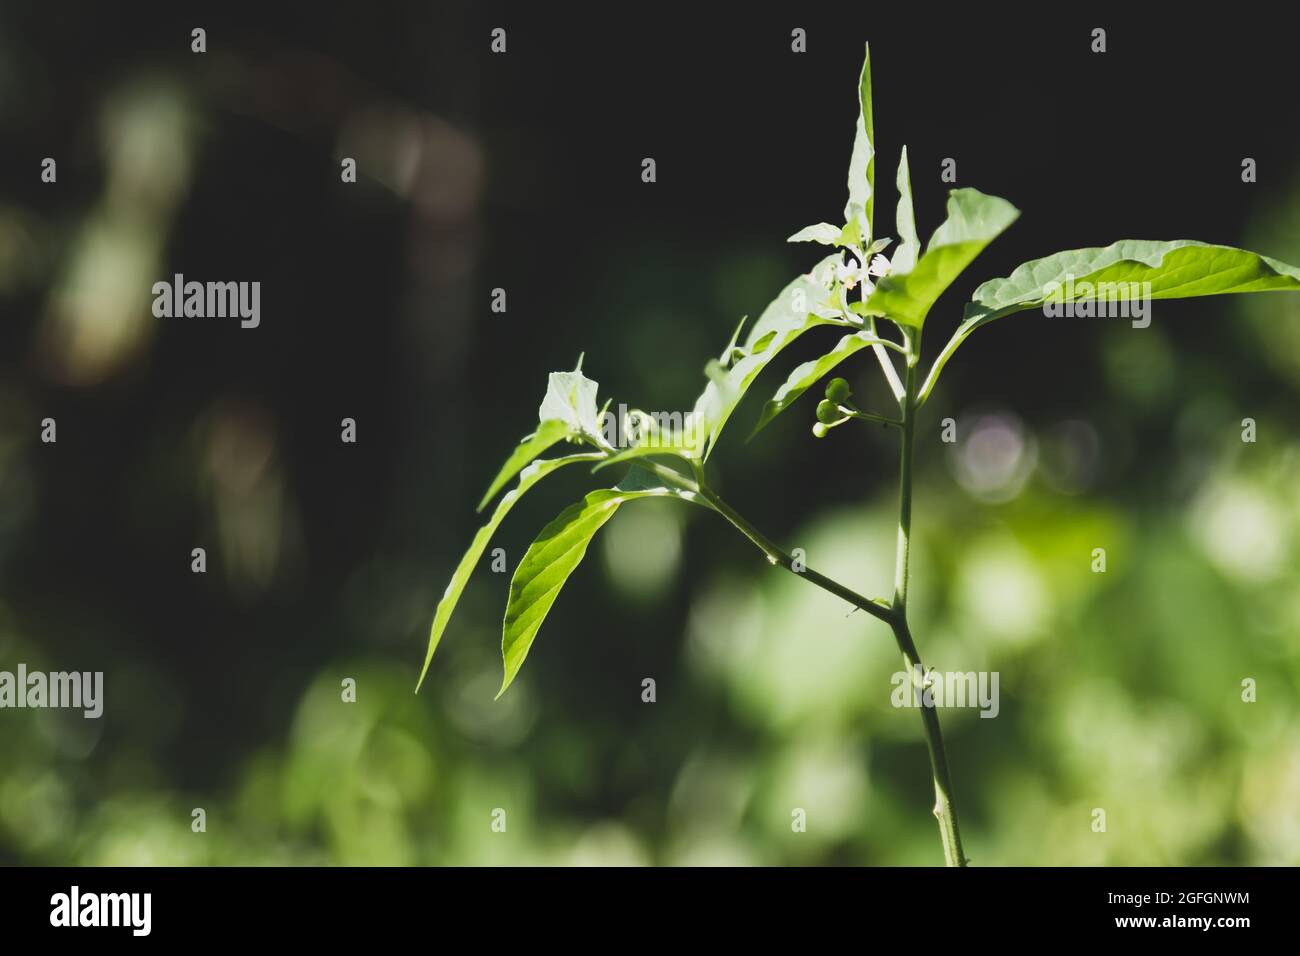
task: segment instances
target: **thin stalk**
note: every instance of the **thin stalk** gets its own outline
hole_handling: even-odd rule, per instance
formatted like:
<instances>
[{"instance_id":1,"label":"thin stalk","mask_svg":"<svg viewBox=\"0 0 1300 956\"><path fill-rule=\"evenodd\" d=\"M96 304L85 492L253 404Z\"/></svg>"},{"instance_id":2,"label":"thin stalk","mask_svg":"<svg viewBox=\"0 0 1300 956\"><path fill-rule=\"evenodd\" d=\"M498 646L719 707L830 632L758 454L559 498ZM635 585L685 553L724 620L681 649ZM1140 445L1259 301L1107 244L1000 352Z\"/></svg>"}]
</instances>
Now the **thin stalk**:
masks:
<instances>
[{"instance_id":1,"label":"thin stalk","mask_svg":"<svg viewBox=\"0 0 1300 956\"><path fill-rule=\"evenodd\" d=\"M798 570L793 557L763 535L724 501L707 488L701 488L701 497L764 552L770 563L780 566L850 603L880 620L893 626L895 619L894 614L888 606L866 598L834 580L821 574L805 564Z\"/></svg>"},{"instance_id":2,"label":"thin stalk","mask_svg":"<svg viewBox=\"0 0 1300 956\"><path fill-rule=\"evenodd\" d=\"M705 483L703 468L696 462L692 462L694 481L674 469L653 461L643 460L642 465L648 468L669 485L698 496L706 505L726 519L762 551L771 564L782 567L893 627L895 614L889 605L865 597L834 580L805 565L797 566L793 557L769 539L722 499Z\"/></svg>"},{"instance_id":3,"label":"thin stalk","mask_svg":"<svg viewBox=\"0 0 1300 956\"><path fill-rule=\"evenodd\" d=\"M865 412L842 405L838 405L838 409L848 417L874 424L879 424L892 427L901 428L902 422L898 420L879 415L873 413Z\"/></svg>"},{"instance_id":4,"label":"thin stalk","mask_svg":"<svg viewBox=\"0 0 1300 956\"><path fill-rule=\"evenodd\" d=\"M894 600L892 604L871 600L806 566L797 567L793 557L768 538L716 494L707 484L702 464L692 459L690 477L675 469L647 459L641 463L668 484L697 497L745 535L767 558L770 563L784 568L890 625L914 689L922 694L920 710L930 758L936 797L933 812L939 824L947 866L965 866L967 862L963 851L945 746L936 707L925 704L925 670L905 616L909 573L913 465L918 388L919 332L906 334L908 353L903 396L900 400L901 426L899 513Z\"/></svg>"},{"instance_id":5,"label":"thin stalk","mask_svg":"<svg viewBox=\"0 0 1300 956\"><path fill-rule=\"evenodd\" d=\"M909 354L905 376L905 395L900 401L902 423L900 449L898 526L896 550L894 607L905 613L909 576L911 515L912 515L912 467L914 455L915 417L916 358Z\"/></svg>"},{"instance_id":6,"label":"thin stalk","mask_svg":"<svg viewBox=\"0 0 1300 956\"><path fill-rule=\"evenodd\" d=\"M893 362L890 358L883 344L873 344L872 349L884 374L891 390L897 399L902 401L904 394L904 388ZM875 317L867 316L864 320L864 326L872 336L879 338L876 328Z\"/></svg>"},{"instance_id":7,"label":"thin stalk","mask_svg":"<svg viewBox=\"0 0 1300 956\"><path fill-rule=\"evenodd\" d=\"M962 846L949 768L937 710L933 705L926 705L924 693L925 682L924 667L912 637L905 615L896 615L892 625L896 640L903 654L905 665L912 677L913 687L922 693L920 709L930 757L936 801L932 811L938 822L947 866L962 867L968 865Z\"/></svg>"},{"instance_id":8,"label":"thin stalk","mask_svg":"<svg viewBox=\"0 0 1300 956\"><path fill-rule=\"evenodd\" d=\"M907 331L905 336L908 348L903 397L900 402L902 417L899 480L899 512L892 628L914 689L922 693L920 709L929 752L936 797L933 813L938 821L947 866L965 866L967 861L962 847L952 785L938 713L932 702L927 705L924 693L926 681L924 666L908 626L906 611L910 558L913 466L916 412L919 404L917 367L920 347L920 333Z\"/></svg>"}]
</instances>

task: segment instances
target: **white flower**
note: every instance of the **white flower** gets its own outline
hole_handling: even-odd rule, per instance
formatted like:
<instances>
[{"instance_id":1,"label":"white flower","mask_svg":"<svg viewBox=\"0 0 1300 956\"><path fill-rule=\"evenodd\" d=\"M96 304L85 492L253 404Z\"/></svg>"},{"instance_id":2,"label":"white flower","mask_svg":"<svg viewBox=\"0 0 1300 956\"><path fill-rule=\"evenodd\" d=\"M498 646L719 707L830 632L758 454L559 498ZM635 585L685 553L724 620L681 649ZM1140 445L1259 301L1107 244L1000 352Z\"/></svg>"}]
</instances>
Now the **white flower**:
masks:
<instances>
[{"instance_id":1,"label":"white flower","mask_svg":"<svg viewBox=\"0 0 1300 956\"><path fill-rule=\"evenodd\" d=\"M858 282L865 278L865 273L859 260L850 253L848 263L841 261L837 267L837 278L844 287L848 289L854 288Z\"/></svg>"},{"instance_id":2,"label":"white flower","mask_svg":"<svg viewBox=\"0 0 1300 956\"><path fill-rule=\"evenodd\" d=\"M891 263L886 257L880 254L876 254L871 260L867 271L871 275L878 277L883 277L888 275L891 269Z\"/></svg>"}]
</instances>

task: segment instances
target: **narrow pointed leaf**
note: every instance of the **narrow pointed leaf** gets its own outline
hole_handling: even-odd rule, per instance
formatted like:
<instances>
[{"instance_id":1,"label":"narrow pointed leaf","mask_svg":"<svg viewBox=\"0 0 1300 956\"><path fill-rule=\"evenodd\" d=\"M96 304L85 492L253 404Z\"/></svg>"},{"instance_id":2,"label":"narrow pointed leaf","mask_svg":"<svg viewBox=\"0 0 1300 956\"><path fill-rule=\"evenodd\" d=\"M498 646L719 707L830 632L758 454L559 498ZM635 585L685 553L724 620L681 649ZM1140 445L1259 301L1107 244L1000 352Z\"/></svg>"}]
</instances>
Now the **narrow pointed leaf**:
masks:
<instances>
[{"instance_id":1,"label":"narrow pointed leaf","mask_svg":"<svg viewBox=\"0 0 1300 956\"><path fill-rule=\"evenodd\" d=\"M857 121L848 177L849 196L844 213L846 223L860 223L862 237L869 238L871 234L874 203L874 157L875 153L869 44L864 47L864 59L858 86L859 115Z\"/></svg>"},{"instance_id":2,"label":"narrow pointed leaf","mask_svg":"<svg viewBox=\"0 0 1300 956\"><path fill-rule=\"evenodd\" d=\"M738 323L729 342L718 359L718 362L724 366L729 365L731 361L735 358L740 350L737 347L740 334L748 318L746 314Z\"/></svg>"},{"instance_id":3,"label":"narrow pointed leaf","mask_svg":"<svg viewBox=\"0 0 1300 956\"><path fill-rule=\"evenodd\" d=\"M765 406L759 420L751 433L750 438L755 435L779 414L795 402L800 396L845 359L860 350L875 344L883 344L883 340L864 332L844 336L831 351L817 359L801 364L792 370L788 378Z\"/></svg>"},{"instance_id":4,"label":"narrow pointed leaf","mask_svg":"<svg viewBox=\"0 0 1300 956\"><path fill-rule=\"evenodd\" d=\"M1018 211L1003 199L983 194L973 189L950 190L947 207L948 217L932 236L924 253L910 272L896 272L881 280L867 302L868 314L886 317L899 324L920 328L935 301L987 245L1010 225L1019 215Z\"/></svg>"},{"instance_id":5,"label":"narrow pointed leaf","mask_svg":"<svg viewBox=\"0 0 1300 956\"><path fill-rule=\"evenodd\" d=\"M526 466L557 442L565 438L568 430L564 422L556 419L552 419L541 423L537 431L523 439L512 453L490 486L477 507L477 511L481 512L500 490L507 483Z\"/></svg>"},{"instance_id":6,"label":"narrow pointed leaf","mask_svg":"<svg viewBox=\"0 0 1300 956\"><path fill-rule=\"evenodd\" d=\"M842 229L829 223L822 222L802 229L787 239L788 242L816 242L821 244L834 246L840 243Z\"/></svg>"},{"instance_id":7,"label":"narrow pointed leaf","mask_svg":"<svg viewBox=\"0 0 1300 956\"><path fill-rule=\"evenodd\" d=\"M472 573L482 556L492 536L518 499L539 481L559 468L575 463L597 461L603 456L595 452L535 461L521 471L518 484L501 499L488 523L478 531L454 572L436 609L431 629L426 656L417 685L417 692L425 677L442 635Z\"/></svg>"},{"instance_id":8,"label":"narrow pointed leaf","mask_svg":"<svg viewBox=\"0 0 1300 956\"><path fill-rule=\"evenodd\" d=\"M1300 268L1247 250L1186 240L1168 241L1122 240L1109 246L1070 250L1022 264L1008 276L982 283L966 307L963 321L933 365L921 393L927 396L952 353L972 332L998 318L1021 311L1042 307L1045 303L1096 299L1118 303L1145 296L1153 300L1254 292L1300 290Z\"/></svg>"},{"instance_id":9,"label":"narrow pointed leaf","mask_svg":"<svg viewBox=\"0 0 1300 956\"><path fill-rule=\"evenodd\" d=\"M564 511L541 531L517 566L510 587L510 595L504 618L502 645L504 676L498 698L511 685L529 652L539 629L567 580L581 562L594 535L614 514L622 503L632 499L656 496L691 500L693 495L666 487L643 469L635 468L614 488L594 491Z\"/></svg>"},{"instance_id":10,"label":"narrow pointed leaf","mask_svg":"<svg viewBox=\"0 0 1300 956\"><path fill-rule=\"evenodd\" d=\"M710 381L696 403L692 412L700 442L696 451L699 457L707 458L727 421L751 384L769 363L787 346L808 329L825 324L835 324L832 319L817 315L813 310L824 306L829 295L838 253L822 259L812 271L789 284L765 310L750 330L743 347L744 353L725 370L717 363L711 363Z\"/></svg>"},{"instance_id":11,"label":"narrow pointed leaf","mask_svg":"<svg viewBox=\"0 0 1300 956\"><path fill-rule=\"evenodd\" d=\"M597 464L593 471L597 471L632 459L656 455L669 455L688 460L698 458L702 436L692 413L683 414L679 413L659 413L642 417L637 441Z\"/></svg>"},{"instance_id":12,"label":"narrow pointed leaf","mask_svg":"<svg viewBox=\"0 0 1300 956\"><path fill-rule=\"evenodd\" d=\"M892 260L892 270L901 274L911 272L915 266L920 249L916 229L906 145L900 155L896 181L899 197L896 209L896 227L899 237L899 245L895 251Z\"/></svg>"}]
</instances>

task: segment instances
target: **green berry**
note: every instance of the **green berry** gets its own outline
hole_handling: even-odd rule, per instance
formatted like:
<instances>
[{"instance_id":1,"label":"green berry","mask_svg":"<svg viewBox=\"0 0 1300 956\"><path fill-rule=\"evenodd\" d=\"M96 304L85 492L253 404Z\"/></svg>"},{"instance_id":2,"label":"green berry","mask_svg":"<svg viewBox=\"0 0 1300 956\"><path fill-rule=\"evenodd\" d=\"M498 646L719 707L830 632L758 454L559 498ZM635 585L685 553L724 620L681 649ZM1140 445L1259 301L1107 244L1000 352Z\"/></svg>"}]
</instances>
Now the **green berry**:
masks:
<instances>
[{"instance_id":1,"label":"green berry","mask_svg":"<svg viewBox=\"0 0 1300 956\"><path fill-rule=\"evenodd\" d=\"M842 404L848 401L852 394L851 388L846 380L842 378L834 378L827 386L825 394L827 399L838 404Z\"/></svg>"},{"instance_id":2,"label":"green berry","mask_svg":"<svg viewBox=\"0 0 1300 956\"><path fill-rule=\"evenodd\" d=\"M827 400L823 400L816 406L816 417L819 423L829 426L835 425L841 422L845 416L834 402Z\"/></svg>"},{"instance_id":3,"label":"green berry","mask_svg":"<svg viewBox=\"0 0 1300 956\"><path fill-rule=\"evenodd\" d=\"M820 438L824 438L829 430L826 424L819 422L813 425L812 430L815 437Z\"/></svg>"}]
</instances>

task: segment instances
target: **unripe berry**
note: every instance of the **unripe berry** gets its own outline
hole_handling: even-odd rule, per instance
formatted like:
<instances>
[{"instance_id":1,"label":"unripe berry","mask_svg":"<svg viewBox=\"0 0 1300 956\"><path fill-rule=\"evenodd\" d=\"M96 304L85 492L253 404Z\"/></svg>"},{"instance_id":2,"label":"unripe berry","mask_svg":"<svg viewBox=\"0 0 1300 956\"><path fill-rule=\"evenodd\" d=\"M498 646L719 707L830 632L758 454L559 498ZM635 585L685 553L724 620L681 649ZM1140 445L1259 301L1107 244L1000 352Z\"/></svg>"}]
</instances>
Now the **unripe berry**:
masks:
<instances>
[{"instance_id":1,"label":"unripe berry","mask_svg":"<svg viewBox=\"0 0 1300 956\"><path fill-rule=\"evenodd\" d=\"M812 430L815 437L820 438L824 438L828 431L828 426L820 422L818 422L813 425Z\"/></svg>"},{"instance_id":2,"label":"unripe berry","mask_svg":"<svg viewBox=\"0 0 1300 956\"><path fill-rule=\"evenodd\" d=\"M827 399L838 404L842 404L848 401L852 394L851 388L845 379L836 377L827 385L825 394Z\"/></svg>"},{"instance_id":3,"label":"unripe berry","mask_svg":"<svg viewBox=\"0 0 1300 956\"><path fill-rule=\"evenodd\" d=\"M834 402L827 400L823 400L816 406L816 417L818 422L829 426L837 424L845 417L838 407Z\"/></svg>"}]
</instances>

